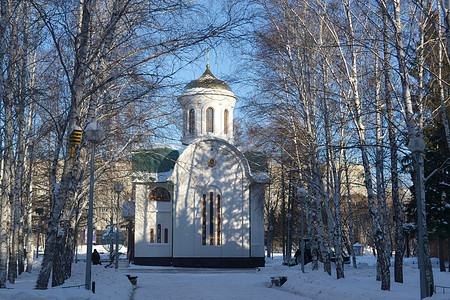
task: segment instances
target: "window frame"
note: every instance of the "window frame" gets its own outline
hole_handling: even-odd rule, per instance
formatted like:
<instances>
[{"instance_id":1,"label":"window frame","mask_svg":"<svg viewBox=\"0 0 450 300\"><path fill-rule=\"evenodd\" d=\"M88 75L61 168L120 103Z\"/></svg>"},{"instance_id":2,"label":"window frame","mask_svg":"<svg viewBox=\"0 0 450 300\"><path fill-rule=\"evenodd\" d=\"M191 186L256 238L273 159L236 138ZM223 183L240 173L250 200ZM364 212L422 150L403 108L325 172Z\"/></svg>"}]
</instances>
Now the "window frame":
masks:
<instances>
[{"instance_id":1,"label":"window frame","mask_svg":"<svg viewBox=\"0 0 450 300\"><path fill-rule=\"evenodd\" d=\"M229 113L228 109L225 109L224 114L224 134L228 134L228 123Z\"/></svg>"},{"instance_id":2,"label":"window frame","mask_svg":"<svg viewBox=\"0 0 450 300\"><path fill-rule=\"evenodd\" d=\"M214 133L214 110L212 107L208 107L206 110L206 132L209 133Z\"/></svg>"},{"instance_id":3,"label":"window frame","mask_svg":"<svg viewBox=\"0 0 450 300\"><path fill-rule=\"evenodd\" d=\"M148 201L151 202L171 202L171 197L170 193L167 189L163 187L157 186L158 187L153 187L150 191L148 195ZM152 194L155 190L156 191L156 195L152 195ZM158 193L158 190L164 190L160 193Z\"/></svg>"},{"instance_id":4,"label":"window frame","mask_svg":"<svg viewBox=\"0 0 450 300\"><path fill-rule=\"evenodd\" d=\"M189 110L188 115L188 132L189 134L193 134L195 131L195 109L193 108Z\"/></svg>"}]
</instances>

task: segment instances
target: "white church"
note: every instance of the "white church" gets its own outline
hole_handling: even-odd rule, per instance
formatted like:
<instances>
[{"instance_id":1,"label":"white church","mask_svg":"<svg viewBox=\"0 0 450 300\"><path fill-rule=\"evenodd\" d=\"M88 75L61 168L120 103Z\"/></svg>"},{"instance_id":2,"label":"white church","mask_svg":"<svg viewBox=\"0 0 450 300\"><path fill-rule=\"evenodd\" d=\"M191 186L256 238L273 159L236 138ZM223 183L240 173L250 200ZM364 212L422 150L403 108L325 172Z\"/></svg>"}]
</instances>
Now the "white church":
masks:
<instances>
[{"instance_id":1,"label":"white church","mask_svg":"<svg viewBox=\"0 0 450 300\"><path fill-rule=\"evenodd\" d=\"M158 265L184 267L253 267L264 266L264 208L265 188L268 182L267 177L264 172L264 159L255 155L245 155L233 145L233 110L238 100L227 83L214 77L207 64L206 72L199 78L191 82L185 87L184 92L178 99L183 111L183 129L182 144L166 144L150 149L136 151L133 155L133 180L135 207L135 230L134 263L140 265Z\"/></svg>"}]
</instances>

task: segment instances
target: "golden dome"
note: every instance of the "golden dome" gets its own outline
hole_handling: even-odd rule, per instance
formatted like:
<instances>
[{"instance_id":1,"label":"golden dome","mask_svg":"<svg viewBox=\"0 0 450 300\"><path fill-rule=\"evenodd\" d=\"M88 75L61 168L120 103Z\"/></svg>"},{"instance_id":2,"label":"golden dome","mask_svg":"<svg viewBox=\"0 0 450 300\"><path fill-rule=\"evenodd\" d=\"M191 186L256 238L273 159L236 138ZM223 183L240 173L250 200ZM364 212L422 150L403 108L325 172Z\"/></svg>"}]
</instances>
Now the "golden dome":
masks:
<instances>
[{"instance_id":1,"label":"golden dome","mask_svg":"<svg viewBox=\"0 0 450 300\"><path fill-rule=\"evenodd\" d=\"M209 68L208 64L207 67L205 71L202 76L186 85L185 90L193 89L196 88L217 89L227 90L232 92L231 88L230 87L226 82L219 79L215 77L212 73Z\"/></svg>"}]
</instances>

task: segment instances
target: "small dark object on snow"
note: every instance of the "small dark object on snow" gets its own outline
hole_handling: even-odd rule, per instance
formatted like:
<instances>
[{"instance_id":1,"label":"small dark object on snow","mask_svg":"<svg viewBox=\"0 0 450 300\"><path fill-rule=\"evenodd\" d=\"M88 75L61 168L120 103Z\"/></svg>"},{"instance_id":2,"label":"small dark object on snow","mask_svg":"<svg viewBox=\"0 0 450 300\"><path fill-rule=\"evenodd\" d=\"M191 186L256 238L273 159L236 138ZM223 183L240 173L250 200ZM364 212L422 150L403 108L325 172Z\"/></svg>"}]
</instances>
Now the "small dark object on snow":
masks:
<instances>
[{"instance_id":1,"label":"small dark object on snow","mask_svg":"<svg viewBox=\"0 0 450 300\"><path fill-rule=\"evenodd\" d=\"M132 285L136 285L137 284L137 280L138 276L131 276L128 274L126 275L132 284Z\"/></svg>"},{"instance_id":2,"label":"small dark object on snow","mask_svg":"<svg viewBox=\"0 0 450 300\"><path fill-rule=\"evenodd\" d=\"M275 286L281 286L287 281L287 277L283 276L277 276L275 277L270 277L271 279L271 281L272 287L275 283Z\"/></svg>"}]
</instances>

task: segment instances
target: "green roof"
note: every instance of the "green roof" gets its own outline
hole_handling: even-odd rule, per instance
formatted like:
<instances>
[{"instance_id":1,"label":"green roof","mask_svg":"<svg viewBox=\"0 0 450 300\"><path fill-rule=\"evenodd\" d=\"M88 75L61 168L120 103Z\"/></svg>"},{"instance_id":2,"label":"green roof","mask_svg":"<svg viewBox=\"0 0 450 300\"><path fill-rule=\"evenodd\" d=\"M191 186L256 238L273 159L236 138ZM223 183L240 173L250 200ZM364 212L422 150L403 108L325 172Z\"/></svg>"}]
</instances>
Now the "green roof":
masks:
<instances>
[{"instance_id":1,"label":"green roof","mask_svg":"<svg viewBox=\"0 0 450 300\"><path fill-rule=\"evenodd\" d=\"M190 83L186 85L185 90L187 90L197 88L219 89L225 90L232 91L230 87L226 82L219 79L214 76L208 67L207 68L203 75L199 78L190 82Z\"/></svg>"},{"instance_id":2,"label":"green roof","mask_svg":"<svg viewBox=\"0 0 450 300\"><path fill-rule=\"evenodd\" d=\"M244 155L248 161L252 173L268 173L268 163L269 157L265 154L262 152L260 152L249 151L244 153Z\"/></svg>"},{"instance_id":3,"label":"green roof","mask_svg":"<svg viewBox=\"0 0 450 300\"><path fill-rule=\"evenodd\" d=\"M155 148L157 149L146 150L142 150L138 152L133 153L132 158L132 171L137 172L160 173L167 172L173 169L176 162L179 156L179 152L176 150L168 148Z\"/></svg>"}]
</instances>

